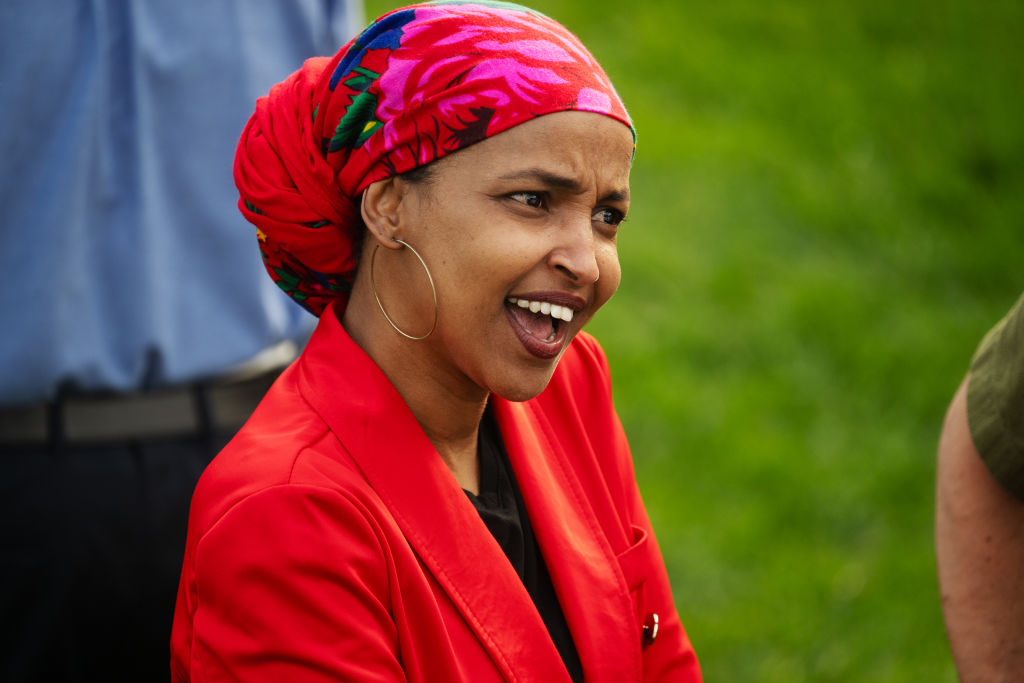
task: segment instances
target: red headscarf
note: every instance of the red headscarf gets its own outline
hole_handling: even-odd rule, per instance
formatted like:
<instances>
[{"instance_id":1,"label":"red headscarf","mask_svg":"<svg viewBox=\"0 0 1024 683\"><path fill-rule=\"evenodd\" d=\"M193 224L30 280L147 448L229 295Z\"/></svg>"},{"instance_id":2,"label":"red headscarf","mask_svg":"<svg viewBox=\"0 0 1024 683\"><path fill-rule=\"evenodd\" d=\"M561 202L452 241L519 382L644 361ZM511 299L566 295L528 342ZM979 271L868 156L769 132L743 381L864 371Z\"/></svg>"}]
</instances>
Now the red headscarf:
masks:
<instances>
[{"instance_id":1,"label":"red headscarf","mask_svg":"<svg viewBox=\"0 0 1024 683\"><path fill-rule=\"evenodd\" d=\"M361 228L357 198L370 183L405 172L536 117L568 109L606 114L633 128L624 107L603 70L577 38L558 23L529 9L503 2L453 2L444 0L400 9L382 16L332 58L314 58L259 100L238 146L234 170L243 215L256 226L264 262L275 283L316 316L334 298L345 304L356 269L356 230Z\"/></svg>"}]
</instances>

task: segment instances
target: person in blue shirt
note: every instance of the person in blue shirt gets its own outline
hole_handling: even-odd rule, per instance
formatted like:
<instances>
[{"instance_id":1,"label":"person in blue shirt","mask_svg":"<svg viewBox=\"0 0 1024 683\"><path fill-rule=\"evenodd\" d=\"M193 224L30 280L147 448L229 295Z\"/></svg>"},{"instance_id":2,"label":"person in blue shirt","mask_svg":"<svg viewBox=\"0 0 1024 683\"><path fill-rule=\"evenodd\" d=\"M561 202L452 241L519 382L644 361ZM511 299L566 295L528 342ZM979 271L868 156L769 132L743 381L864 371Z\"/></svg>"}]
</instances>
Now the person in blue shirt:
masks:
<instances>
[{"instance_id":1,"label":"person in blue shirt","mask_svg":"<svg viewBox=\"0 0 1024 683\"><path fill-rule=\"evenodd\" d=\"M237 210L231 167L235 146L256 98L315 54L332 54L363 26L360 0L294 0L282 3L214 0L146 3L84 0L49 3L9 0L0 5L0 207L0 309L5 331L0 336L0 606L6 633L0 644L0 681L162 680L168 676L168 641L191 492L201 470L243 420L316 322L269 283L250 229Z\"/></svg>"}]
</instances>

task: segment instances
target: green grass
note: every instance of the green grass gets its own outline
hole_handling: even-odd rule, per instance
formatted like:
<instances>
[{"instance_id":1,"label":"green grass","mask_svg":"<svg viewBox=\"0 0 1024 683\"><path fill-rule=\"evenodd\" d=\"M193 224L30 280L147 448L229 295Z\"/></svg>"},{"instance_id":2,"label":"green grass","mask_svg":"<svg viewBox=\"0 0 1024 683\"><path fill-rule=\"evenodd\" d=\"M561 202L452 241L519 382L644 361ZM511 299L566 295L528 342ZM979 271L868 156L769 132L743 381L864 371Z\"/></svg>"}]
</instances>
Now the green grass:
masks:
<instances>
[{"instance_id":1,"label":"green grass","mask_svg":"<svg viewBox=\"0 0 1024 683\"><path fill-rule=\"evenodd\" d=\"M533 6L566 24L582 38L606 68L635 119L639 134L631 217L620 233L623 287L591 326L611 358L617 404L633 446L638 475L671 574L678 606L710 682L955 681L940 613L932 537L934 453L942 415L980 337L1024 289L1024 47L1024 4L1004 1L809 2L562 2L537 0ZM371 1L366 12L375 15L392 5Z\"/></svg>"}]
</instances>

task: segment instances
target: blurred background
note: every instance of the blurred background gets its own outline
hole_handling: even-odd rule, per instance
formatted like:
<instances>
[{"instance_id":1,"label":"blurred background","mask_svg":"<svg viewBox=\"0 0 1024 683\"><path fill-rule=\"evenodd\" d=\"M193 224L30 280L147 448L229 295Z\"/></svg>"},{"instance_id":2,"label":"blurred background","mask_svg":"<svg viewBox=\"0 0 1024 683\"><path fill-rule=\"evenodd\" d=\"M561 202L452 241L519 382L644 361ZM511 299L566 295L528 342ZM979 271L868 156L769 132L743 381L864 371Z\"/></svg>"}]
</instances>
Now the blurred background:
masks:
<instances>
[{"instance_id":1,"label":"blurred background","mask_svg":"<svg viewBox=\"0 0 1024 683\"><path fill-rule=\"evenodd\" d=\"M529 4L576 31L603 64L631 111L639 133L630 218L620 232L623 287L591 326L610 356L617 404L630 438L641 486L667 562L678 605L709 682L956 681L942 622L933 551L933 462L944 411L982 334L1006 312L1024 288L1024 3L1004 1L938 0L641 2L532 0ZM371 18L396 5L367 0Z\"/></svg>"},{"instance_id":2,"label":"blurred background","mask_svg":"<svg viewBox=\"0 0 1024 683\"><path fill-rule=\"evenodd\" d=\"M630 218L620 232L623 287L590 327L610 356L618 408L632 445L639 481L673 581L677 605L710 683L954 682L956 677L944 633L934 559L933 490L936 446L944 412L979 340L1024 291L1024 4L1016 0L853 0L701 1L525 0L575 31L603 64L634 116L639 135ZM153 20L144 25L157 37L181 31L194 43L220 48L228 63L246 63L234 48L264 31L292 43L255 41L263 63L236 86L255 90L256 76L282 79L310 49L326 54L338 45L332 30L296 4L252 4L260 23L222 35L212 6L195 13L196 23ZM41 36L66 38L62 55L106 46L101 65L116 76L140 66L126 57L136 35L71 36L40 13ZM117 96L97 121L120 123L138 80L83 80L81 108L91 112L92 93ZM60 12L70 27L116 7L113 18L162 16L157 3L144 13L115 2L82 3L88 12ZM182 98L183 109L144 111L155 122L209 124L213 115ZM0 49L10 64L32 64L25 47L42 45L20 29ZM93 151L89 118L71 119L71 151ZM102 536L78 535L60 551L82 564ZM171 182L145 205L172 225L179 215L159 202L179 186ZM127 146L116 135L104 142L133 162L145 136ZM159 76L185 52L142 65L140 73ZM397 1L363 0L367 19L396 7ZM61 590L109 605L109 592L76 590L69 582ZM26 283L17 275L6 293L22 307ZM0 16L23 14L30 2L0 2ZM253 261L256 279L296 315ZM14 135L34 157L43 140ZM77 82L79 70L70 68L50 88ZM204 210L221 207L241 224L232 204L215 199ZM7 494L23 488L6 464ZM32 101L57 114L46 89ZM24 530L24 517L11 513L6 529ZM100 271L85 248L68 252ZM40 234L63 234L44 221L32 223ZM155 635L161 671L167 637ZM302 15L301 22L275 22L276 13ZM102 652L123 666L124 647ZM214 117L248 116L251 104ZM77 470L52 468L77 486ZM23 86L33 69L13 68ZM146 476L171 481L157 465ZM168 608L178 573L166 582ZM45 216L61 212L57 204L39 207ZM153 271L152 282L181 285ZM14 115L32 120L24 101ZM102 488L82 488L106 502ZM28 263L11 249L12 266ZM235 133L222 140L231 154Z\"/></svg>"}]
</instances>

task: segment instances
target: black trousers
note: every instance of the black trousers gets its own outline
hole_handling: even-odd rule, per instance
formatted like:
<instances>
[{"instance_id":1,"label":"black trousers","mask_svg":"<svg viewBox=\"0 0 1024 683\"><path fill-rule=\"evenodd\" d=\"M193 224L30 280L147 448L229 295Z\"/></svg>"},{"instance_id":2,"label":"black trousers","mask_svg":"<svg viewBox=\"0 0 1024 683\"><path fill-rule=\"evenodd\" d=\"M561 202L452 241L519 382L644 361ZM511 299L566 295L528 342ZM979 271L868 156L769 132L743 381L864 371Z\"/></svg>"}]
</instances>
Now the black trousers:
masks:
<instances>
[{"instance_id":1,"label":"black trousers","mask_svg":"<svg viewBox=\"0 0 1024 683\"><path fill-rule=\"evenodd\" d=\"M169 677L169 637L185 541L189 502L200 473L231 434L207 434L200 437L90 446L54 446L0 447L0 617L3 621L0 643L0 682L37 681L167 681Z\"/></svg>"}]
</instances>

